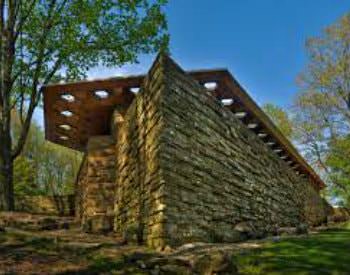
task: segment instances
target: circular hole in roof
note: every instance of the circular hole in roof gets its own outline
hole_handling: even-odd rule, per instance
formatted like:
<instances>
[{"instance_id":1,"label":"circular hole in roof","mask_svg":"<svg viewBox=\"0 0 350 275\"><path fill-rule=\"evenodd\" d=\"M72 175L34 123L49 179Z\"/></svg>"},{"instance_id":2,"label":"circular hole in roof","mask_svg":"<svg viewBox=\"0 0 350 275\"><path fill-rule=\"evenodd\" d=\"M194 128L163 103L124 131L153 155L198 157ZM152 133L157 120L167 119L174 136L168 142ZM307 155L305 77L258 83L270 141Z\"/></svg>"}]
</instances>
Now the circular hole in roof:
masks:
<instances>
[{"instance_id":1,"label":"circular hole in roof","mask_svg":"<svg viewBox=\"0 0 350 275\"><path fill-rule=\"evenodd\" d=\"M250 129L253 129L257 127L259 125L256 123L250 123L246 126Z\"/></svg>"},{"instance_id":2,"label":"circular hole in roof","mask_svg":"<svg viewBox=\"0 0 350 275\"><path fill-rule=\"evenodd\" d=\"M225 98L227 99L222 99L221 102L224 106L232 105L231 104L235 101L231 98Z\"/></svg>"},{"instance_id":3,"label":"circular hole in roof","mask_svg":"<svg viewBox=\"0 0 350 275\"><path fill-rule=\"evenodd\" d=\"M216 82L206 82L205 84L204 82L204 86L207 90L211 91L214 91L217 87L218 86Z\"/></svg>"},{"instance_id":4,"label":"circular hole in roof","mask_svg":"<svg viewBox=\"0 0 350 275\"><path fill-rule=\"evenodd\" d=\"M72 95L68 93L65 93L61 95L61 99L62 99L68 102L73 102L75 101L75 97Z\"/></svg>"},{"instance_id":5,"label":"circular hole in roof","mask_svg":"<svg viewBox=\"0 0 350 275\"><path fill-rule=\"evenodd\" d=\"M68 131L71 130L72 127L70 125L66 124L63 124L59 125L60 128Z\"/></svg>"},{"instance_id":6,"label":"circular hole in roof","mask_svg":"<svg viewBox=\"0 0 350 275\"><path fill-rule=\"evenodd\" d=\"M70 139L66 136L63 135L59 137L61 140L66 140Z\"/></svg>"},{"instance_id":7,"label":"circular hole in roof","mask_svg":"<svg viewBox=\"0 0 350 275\"><path fill-rule=\"evenodd\" d=\"M288 156L284 155L284 156L279 157L284 160L285 158L286 160Z\"/></svg>"},{"instance_id":8,"label":"circular hole in roof","mask_svg":"<svg viewBox=\"0 0 350 275\"><path fill-rule=\"evenodd\" d=\"M129 90L133 93L135 94L139 92L140 91L140 87L131 87Z\"/></svg>"},{"instance_id":9,"label":"circular hole in roof","mask_svg":"<svg viewBox=\"0 0 350 275\"><path fill-rule=\"evenodd\" d=\"M234 114L236 115L235 116L238 118L243 118L248 114L245 112L238 112Z\"/></svg>"},{"instance_id":10,"label":"circular hole in roof","mask_svg":"<svg viewBox=\"0 0 350 275\"><path fill-rule=\"evenodd\" d=\"M267 134L265 133L260 133L257 135L261 138L263 138L267 136Z\"/></svg>"},{"instance_id":11,"label":"circular hole in roof","mask_svg":"<svg viewBox=\"0 0 350 275\"><path fill-rule=\"evenodd\" d=\"M100 99L105 99L109 97L109 92L105 90L95 90L94 93L95 96Z\"/></svg>"},{"instance_id":12,"label":"circular hole in roof","mask_svg":"<svg viewBox=\"0 0 350 275\"><path fill-rule=\"evenodd\" d=\"M69 117L73 116L73 113L72 112L68 110L63 110L65 111L61 111L60 114L64 116Z\"/></svg>"}]
</instances>

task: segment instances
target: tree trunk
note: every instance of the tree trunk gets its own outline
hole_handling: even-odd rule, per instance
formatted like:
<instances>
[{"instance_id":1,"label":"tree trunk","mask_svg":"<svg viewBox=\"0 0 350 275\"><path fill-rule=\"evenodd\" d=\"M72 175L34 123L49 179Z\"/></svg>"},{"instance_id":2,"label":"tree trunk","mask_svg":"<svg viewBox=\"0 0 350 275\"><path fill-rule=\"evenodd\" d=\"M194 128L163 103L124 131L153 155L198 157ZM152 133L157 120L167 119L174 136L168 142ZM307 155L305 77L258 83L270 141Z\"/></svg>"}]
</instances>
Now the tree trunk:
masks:
<instances>
[{"instance_id":1,"label":"tree trunk","mask_svg":"<svg viewBox=\"0 0 350 275\"><path fill-rule=\"evenodd\" d=\"M0 181L1 187L0 196L1 194L0 203L0 209L7 211L14 211L15 206L14 203L13 175L13 160L11 154L11 137L1 136L0 155Z\"/></svg>"}]
</instances>

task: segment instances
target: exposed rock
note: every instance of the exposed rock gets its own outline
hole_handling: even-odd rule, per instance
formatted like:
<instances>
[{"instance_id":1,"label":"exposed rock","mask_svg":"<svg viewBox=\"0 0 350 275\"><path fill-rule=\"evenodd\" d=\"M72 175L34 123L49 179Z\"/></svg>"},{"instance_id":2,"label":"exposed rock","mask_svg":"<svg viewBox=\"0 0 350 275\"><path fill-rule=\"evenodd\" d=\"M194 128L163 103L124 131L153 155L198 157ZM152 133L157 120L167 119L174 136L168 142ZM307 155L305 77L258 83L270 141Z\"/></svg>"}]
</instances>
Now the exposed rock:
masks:
<instances>
[{"instance_id":1,"label":"exposed rock","mask_svg":"<svg viewBox=\"0 0 350 275\"><path fill-rule=\"evenodd\" d=\"M152 265L147 264L147 266L145 262L150 256L150 255L146 253L136 252L129 255L124 255L124 261L128 263L137 263L139 265L146 265L147 268L151 268L156 264Z\"/></svg>"},{"instance_id":2,"label":"exposed rock","mask_svg":"<svg viewBox=\"0 0 350 275\"><path fill-rule=\"evenodd\" d=\"M27 230L32 231L48 230L67 229L76 226L76 221L71 217L48 216L46 215L33 214L18 212L0 212L0 224L4 227L11 227L19 229Z\"/></svg>"},{"instance_id":3,"label":"exposed rock","mask_svg":"<svg viewBox=\"0 0 350 275\"><path fill-rule=\"evenodd\" d=\"M193 274L189 268L185 266L181 266L173 264L166 264L168 265L161 266L160 269L160 274L165 275L188 275Z\"/></svg>"},{"instance_id":4,"label":"exposed rock","mask_svg":"<svg viewBox=\"0 0 350 275\"><path fill-rule=\"evenodd\" d=\"M281 237L279 236L273 236L272 239L273 242L279 242L281 239Z\"/></svg>"},{"instance_id":5,"label":"exposed rock","mask_svg":"<svg viewBox=\"0 0 350 275\"><path fill-rule=\"evenodd\" d=\"M91 250L99 248L104 244L100 243L93 243L75 242L68 242L61 245L65 248L75 249L78 249Z\"/></svg>"},{"instance_id":6,"label":"exposed rock","mask_svg":"<svg viewBox=\"0 0 350 275\"><path fill-rule=\"evenodd\" d=\"M200 242L197 242L193 243L187 243L183 245L176 248L176 252L178 253L180 252L191 251L195 249L197 249L199 248L208 246L208 243Z\"/></svg>"},{"instance_id":7,"label":"exposed rock","mask_svg":"<svg viewBox=\"0 0 350 275\"><path fill-rule=\"evenodd\" d=\"M183 266L187 266L187 267L191 266L190 259L189 257L185 257L169 256L157 256L159 257L154 257L145 262L147 268L152 269L158 266L173 265Z\"/></svg>"},{"instance_id":8,"label":"exposed rock","mask_svg":"<svg viewBox=\"0 0 350 275\"><path fill-rule=\"evenodd\" d=\"M263 233L255 230L251 223L247 222L241 222L237 224L236 224L232 233L233 234L235 234L237 231L239 234L239 239L236 241L241 241L250 238L258 238L263 235Z\"/></svg>"},{"instance_id":9,"label":"exposed rock","mask_svg":"<svg viewBox=\"0 0 350 275\"><path fill-rule=\"evenodd\" d=\"M245 233L252 232L253 230L252 226L247 222L241 222L237 224L236 224L234 228L234 230L241 232L241 233Z\"/></svg>"},{"instance_id":10,"label":"exposed rock","mask_svg":"<svg viewBox=\"0 0 350 275\"><path fill-rule=\"evenodd\" d=\"M297 227L296 233L299 234L307 234L308 232L308 225L305 223L300 223Z\"/></svg>"},{"instance_id":11,"label":"exposed rock","mask_svg":"<svg viewBox=\"0 0 350 275\"><path fill-rule=\"evenodd\" d=\"M224 274L222 273L229 274L237 274L237 270L236 266L232 263L232 260L229 255L223 252L219 251L215 252L212 252L209 254L202 255L198 257L195 261L194 266L194 272L199 274L201 275Z\"/></svg>"},{"instance_id":12,"label":"exposed rock","mask_svg":"<svg viewBox=\"0 0 350 275\"><path fill-rule=\"evenodd\" d=\"M57 221L53 218L48 217L43 219L38 222L39 223L38 227L39 225L40 230L55 230L59 228L59 225Z\"/></svg>"},{"instance_id":13,"label":"exposed rock","mask_svg":"<svg viewBox=\"0 0 350 275\"><path fill-rule=\"evenodd\" d=\"M293 235L297 234L297 227L279 227L277 231L278 235Z\"/></svg>"},{"instance_id":14,"label":"exposed rock","mask_svg":"<svg viewBox=\"0 0 350 275\"><path fill-rule=\"evenodd\" d=\"M135 262L137 263L136 264L142 269L145 269L147 267L145 263L143 262L145 261L139 260Z\"/></svg>"},{"instance_id":15,"label":"exposed rock","mask_svg":"<svg viewBox=\"0 0 350 275\"><path fill-rule=\"evenodd\" d=\"M160 271L159 266L155 266L154 269L150 270L150 274L153 275L159 275L160 273Z\"/></svg>"}]
</instances>

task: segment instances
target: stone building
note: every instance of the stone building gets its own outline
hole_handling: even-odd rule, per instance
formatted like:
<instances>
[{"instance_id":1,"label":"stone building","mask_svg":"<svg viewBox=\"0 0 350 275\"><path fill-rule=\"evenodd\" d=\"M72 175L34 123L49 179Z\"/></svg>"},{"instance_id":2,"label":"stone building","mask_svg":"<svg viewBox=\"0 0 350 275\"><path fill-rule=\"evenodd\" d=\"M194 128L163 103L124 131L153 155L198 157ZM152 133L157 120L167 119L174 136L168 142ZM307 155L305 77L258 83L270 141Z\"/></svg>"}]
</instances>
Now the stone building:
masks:
<instances>
[{"instance_id":1,"label":"stone building","mask_svg":"<svg viewBox=\"0 0 350 275\"><path fill-rule=\"evenodd\" d=\"M320 224L326 220L327 205L318 193L325 186L317 175L227 70L214 70L185 72L166 55L159 55L146 76L133 76L44 86L45 127L47 140L84 152L85 156L76 183L75 214L85 231L106 231L113 230L126 236L131 236L154 247L175 246L188 242L199 241L229 242L237 240L237 226L245 227L257 235L276 231L277 227Z\"/></svg>"}]
</instances>

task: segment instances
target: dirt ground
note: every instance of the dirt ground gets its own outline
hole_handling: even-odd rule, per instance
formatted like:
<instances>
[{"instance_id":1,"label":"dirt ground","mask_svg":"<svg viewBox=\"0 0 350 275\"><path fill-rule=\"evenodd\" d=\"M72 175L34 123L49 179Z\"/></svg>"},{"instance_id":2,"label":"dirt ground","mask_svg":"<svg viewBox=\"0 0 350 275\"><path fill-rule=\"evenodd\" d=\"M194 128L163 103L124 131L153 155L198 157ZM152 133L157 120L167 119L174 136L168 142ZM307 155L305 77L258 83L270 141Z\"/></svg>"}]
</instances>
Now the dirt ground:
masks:
<instances>
[{"instance_id":1,"label":"dirt ground","mask_svg":"<svg viewBox=\"0 0 350 275\"><path fill-rule=\"evenodd\" d=\"M74 227L56 228L51 220L47 229L47 221L43 223L29 222L21 217L20 222L16 221L17 228L0 226L0 274L147 274L155 275L218 274L350 274L350 224L338 225L334 228L323 228L305 235L289 236L275 236L264 239L230 244L213 244L199 243L187 244L177 249L158 252L145 247L134 244L123 244L121 239L114 235L97 235L82 233L79 229ZM33 224L45 225L46 230L33 230ZM27 223L31 224L28 230Z\"/></svg>"},{"instance_id":2,"label":"dirt ground","mask_svg":"<svg viewBox=\"0 0 350 275\"><path fill-rule=\"evenodd\" d=\"M226 272L219 274L235 274L235 268L227 265L231 258L227 252L249 249L254 249L260 245L255 242L250 242L238 244L211 244L199 243L186 245L176 250L164 252L157 252L144 246L134 245L124 245L114 236L102 236L81 233L78 229L70 230L53 230L36 232L7 228L5 232L0 232L0 274L161 274L194 274L194 269L200 270L205 269L222 270ZM232 269L234 271L227 273L226 271ZM214 265L208 267L208 263Z\"/></svg>"}]
</instances>

